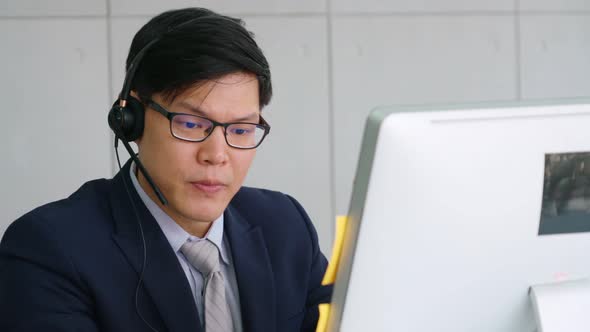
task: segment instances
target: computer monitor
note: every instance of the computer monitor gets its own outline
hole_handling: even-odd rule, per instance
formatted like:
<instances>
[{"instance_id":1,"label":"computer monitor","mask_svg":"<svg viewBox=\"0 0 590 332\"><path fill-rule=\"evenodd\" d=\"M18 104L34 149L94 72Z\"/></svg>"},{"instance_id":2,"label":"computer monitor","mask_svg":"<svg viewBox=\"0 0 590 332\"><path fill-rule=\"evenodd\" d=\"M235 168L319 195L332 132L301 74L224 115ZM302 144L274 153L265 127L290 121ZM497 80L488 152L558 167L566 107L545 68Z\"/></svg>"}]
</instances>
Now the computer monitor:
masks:
<instances>
[{"instance_id":1,"label":"computer monitor","mask_svg":"<svg viewBox=\"0 0 590 332\"><path fill-rule=\"evenodd\" d=\"M583 100L565 104L533 104L471 105L455 107L378 108L368 117L355 179L342 255L339 266L328 324L329 331L470 332L532 332L537 330L529 293L530 286L590 276L590 100Z\"/></svg>"}]
</instances>

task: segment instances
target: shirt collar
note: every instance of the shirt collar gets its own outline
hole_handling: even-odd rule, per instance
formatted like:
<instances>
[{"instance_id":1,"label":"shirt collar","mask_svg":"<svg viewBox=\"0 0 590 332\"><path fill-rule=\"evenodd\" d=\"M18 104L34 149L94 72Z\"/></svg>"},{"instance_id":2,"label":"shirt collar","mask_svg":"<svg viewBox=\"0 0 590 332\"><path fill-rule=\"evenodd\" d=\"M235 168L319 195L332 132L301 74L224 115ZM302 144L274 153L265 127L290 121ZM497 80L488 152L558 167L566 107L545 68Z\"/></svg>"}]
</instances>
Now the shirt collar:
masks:
<instances>
[{"instance_id":1,"label":"shirt collar","mask_svg":"<svg viewBox=\"0 0 590 332\"><path fill-rule=\"evenodd\" d=\"M134 187L143 202L157 222L175 253L179 252L181 247L187 240L196 241L207 239L216 245L220 252L222 260L225 264L229 264L229 258L223 245L224 216L222 215L214 221L208 231L203 238L196 237L190 234L183 229L150 198L140 185L135 174L136 167L133 161L130 168L130 176Z\"/></svg>"}]
</instances>

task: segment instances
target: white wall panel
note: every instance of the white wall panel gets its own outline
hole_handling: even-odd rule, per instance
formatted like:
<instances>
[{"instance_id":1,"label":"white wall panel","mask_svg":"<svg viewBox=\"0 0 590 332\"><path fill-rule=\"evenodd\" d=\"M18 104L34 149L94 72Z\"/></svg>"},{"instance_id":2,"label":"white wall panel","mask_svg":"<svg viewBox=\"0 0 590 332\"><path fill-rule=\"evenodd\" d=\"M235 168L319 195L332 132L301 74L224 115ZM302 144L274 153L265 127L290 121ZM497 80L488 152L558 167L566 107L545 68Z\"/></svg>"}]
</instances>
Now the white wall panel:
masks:
<instances>
[{"instance_id":1,"label":"white wall panel","mask_svg":"<svg viewBox=\"0 0 590 332\"><path fill-rule=\"evenodd\" d=\"M346 213L359 151L365 118L371 109L379 105L390 104L419 104L500 100L508 100L516 98L514 19L509 16L491 16L421 17L383 17L335 18L333 22L333 57L334 111L335 141L336 213Z\"/></svg>"},{"instance_id":2,"label":"white wall panel","mask_svg":"<svg viewBox=\"0 0 590 332\"><path fill-rule=\"evenodd\" d=\"M167 10L188 7L203 7L226 14L266 14L289 13L321 13L326 11L326 0L303 0L299 1L285 0L251 0L247 1L233 0L171 0L167 1L155 0L106 0L111 2L111 13L116 16L125 15L155 15Z\"/></svg>"},{"instance_id":3,"label":"white wall panel","mask_svg":"<svg viewBox=\"0 0 590 332\"><path fill-rule=\"evenodd\" d=\"M544 15L540 16L522 16L521 21L522 89L523 99L539 99L573 97L590 96L590 15L559 15L551 16Z\"/></svg>"},{"instance_id":4,"label":"white wall panel","mask_svg":"<svg viewBox=\"0 0 590 332\"><path fill-rule=\"evenodd\" d=\"M0 235L9 223L27 211L43 203L66 197L87 180L110 176L111 160L108 148L110 144L106 120L108 99L106 26L105 19L46 19L20 20L0 20L0 39L2 43L2 60L0 64L0 90L3 96L3 119L0 124L3 142L0 146L0 154L3 158L0 168L2 178L0 190Z\"/></svg>"},{"instance_id":5,"label":"white wall panel","mask_svg":"<svg viewBox=\"0 0 590 332\"><path fill-rule=\"evenodd\" d=\"M567 11L586 10L590 10L590 1L586 0L519 0L519 6L521 10L528 10L559 11Z\"/></svg>"},{"instance_id":6,"label":"white wall panel","mask_svg":"<svg viewBox=\"0 0 590 332\"><path fill-rule=\"evenodd\" d=\"M331 7L333 12L368 12L372 13L387 12L442 12L457 11L461 12L472 11L513 11L515 6L514 0L498 0L494 1L486 0L366 0L362 1L354 0L331 0Z\"/></svg>"},{"instance_id":7,"label":"white wall panel","mask_svg":"<svg viewBox=\"0 0 590 332\"><path fill-rule=\"evenodd\" d=\"M53 0L49 1L39 0L2 0L0 3L0 16L60 16L83 15L106 15L106 0Z\"/></svg>"}]
</instances>

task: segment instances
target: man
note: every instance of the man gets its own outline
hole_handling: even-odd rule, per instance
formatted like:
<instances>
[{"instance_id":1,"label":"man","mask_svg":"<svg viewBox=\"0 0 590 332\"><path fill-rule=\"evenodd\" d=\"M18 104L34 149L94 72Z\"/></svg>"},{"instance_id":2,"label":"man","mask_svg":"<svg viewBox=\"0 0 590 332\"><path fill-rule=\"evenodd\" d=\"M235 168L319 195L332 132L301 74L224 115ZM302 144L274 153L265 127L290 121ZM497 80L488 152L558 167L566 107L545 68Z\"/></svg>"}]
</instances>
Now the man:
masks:
<instances>
[{"instance_id":1,"label":"man","mask_svg":"<svg viewBox=\"0 0 590 332\"><path fill-rule=\"evenodd\" d=\"M166 12L152 19L134 37L127 61L128 75L119 99L109 114L109 125L123 142L136 141L139 158L130 160L113 179L90 181L66 199L37 208L14 222L5 233L0 246L0 331L287 331L314 330L318 316L317 304L329 301L331 289L320 285L328 262L319 250L316 232L302 207L291 197L272 191L241 187L256 152L270 128L259 112L268 103L272 92L268 63L249 33L238 20L198 8Z\"/></svg>"}]
</instances>

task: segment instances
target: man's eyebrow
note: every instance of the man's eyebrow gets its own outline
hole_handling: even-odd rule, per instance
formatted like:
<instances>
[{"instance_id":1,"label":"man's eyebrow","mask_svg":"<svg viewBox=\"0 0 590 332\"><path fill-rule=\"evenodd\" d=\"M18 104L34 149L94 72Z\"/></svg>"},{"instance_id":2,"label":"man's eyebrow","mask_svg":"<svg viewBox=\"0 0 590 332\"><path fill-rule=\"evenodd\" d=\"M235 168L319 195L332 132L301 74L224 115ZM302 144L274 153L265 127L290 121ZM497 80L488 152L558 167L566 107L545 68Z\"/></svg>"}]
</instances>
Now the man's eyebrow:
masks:
<instances>
[{"instance_id":1,"label":"man's eyebrow","mask_svg":"<svg viewBox=\"0 0 590 332\"><path fill-rule=\"evenodd\" d=\"M209 116L197 106L194 106L190 104L183 101L179 103L179 106L200 116L207 117Z\"/></svg>"},{"instance_id":2,"label":"man's eyebrow","mask_svg":"<svg viewBox=\"0 0 590 332\"><path fill-rule=\"evenodd\" d=\"M202 110L197 106L194 106L184 101L177 104L181 107L195 114L203 117L210 118L210 114L208 114ZM244 116L234 119L233 118L231 122L255 122L258 120L259 116L259 112L254 112Z\"/></svg>"},{"instance_id":3,"label":"man's eyebrow","mask_svg":"<svg viewBox=\"0 0 590 332\"><path fill-rule=\"evenodd\" d=\"M241 117L233 120L232 122L253 122L259 119L259 114L257 111L246 116Z\"/></svg>"}]
</instances>

